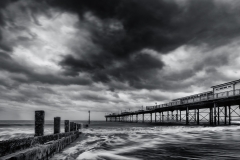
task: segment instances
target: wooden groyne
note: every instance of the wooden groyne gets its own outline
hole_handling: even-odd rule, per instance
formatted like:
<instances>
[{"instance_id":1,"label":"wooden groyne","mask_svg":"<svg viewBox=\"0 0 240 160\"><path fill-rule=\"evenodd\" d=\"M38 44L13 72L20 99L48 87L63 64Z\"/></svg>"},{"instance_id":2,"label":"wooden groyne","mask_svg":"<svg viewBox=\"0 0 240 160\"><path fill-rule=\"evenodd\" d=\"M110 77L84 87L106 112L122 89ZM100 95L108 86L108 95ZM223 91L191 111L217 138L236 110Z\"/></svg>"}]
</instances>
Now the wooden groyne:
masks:
<instances>
[{"instance_id":1,"label":"wooden groyne","mask_svg":"<svg viewBox=\"0 0 240 160\"><path fill-rule=\"evenodd\" d=\"M0 160L46 160L53 156L54 154L55 153L60 151L66 147L68 145L77 139L81 133L78 129L81 129L82 125L74 122L69 123L69 119L64 121L65 129L65 133L60 133L60 126L61 118L59 117L54 117L54 134L46 135L44 135L44 124L45 112L43 111L35 111L35 133L34 137L25 138L8 140L4 141L0 141Z\"/></svg>"}]
</instances>

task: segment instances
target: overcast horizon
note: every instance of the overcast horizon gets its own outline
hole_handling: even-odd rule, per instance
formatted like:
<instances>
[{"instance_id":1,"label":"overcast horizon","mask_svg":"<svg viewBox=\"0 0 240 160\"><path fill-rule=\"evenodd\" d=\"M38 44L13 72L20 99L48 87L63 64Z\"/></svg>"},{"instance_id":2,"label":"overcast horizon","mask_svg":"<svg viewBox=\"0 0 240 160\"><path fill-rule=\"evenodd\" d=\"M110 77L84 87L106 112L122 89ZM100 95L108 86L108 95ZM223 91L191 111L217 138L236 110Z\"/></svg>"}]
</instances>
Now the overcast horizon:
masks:
<instances>
[{"instance_id":1,"label":"overcast horizon","mask_svg":"<svg viewBox=\"0 0 240 160\"><path fill-rule=\"evenodd\" d=\"M143 107L168 102L173 99L211 90L211 86L230 81L239 79L240 57L240 1L228 0L203 0L199 1L181 0L100 0L10 0L0 1L0 120L25 120L34 119L34 110L44 110L47 120L59 115L62 119L77 120L87 120L89 109L91 113L91 120L104 120L105 113L118 112L128 110L138 110Z\"/></svg>"}]
</instances>

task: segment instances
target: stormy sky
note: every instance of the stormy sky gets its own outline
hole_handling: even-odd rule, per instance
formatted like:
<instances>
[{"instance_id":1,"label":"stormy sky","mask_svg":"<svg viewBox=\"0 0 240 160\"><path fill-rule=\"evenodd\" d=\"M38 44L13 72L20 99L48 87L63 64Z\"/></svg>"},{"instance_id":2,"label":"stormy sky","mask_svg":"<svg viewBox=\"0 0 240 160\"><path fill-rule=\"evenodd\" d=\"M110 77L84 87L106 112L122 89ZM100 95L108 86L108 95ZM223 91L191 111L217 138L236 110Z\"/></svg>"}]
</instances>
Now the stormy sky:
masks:
<instances>
[{"instance_id":1,"label":"stormy sky","mask_svg":"<svg viewBox=\"0 0 240 160\"><path fill-rule=\"evenodd\" d=\"M141 109L141 106L147 106L164 103L179 97L211 90L210 86L240 78L240 1L232 0L140 0L5 0L0 2L0 120L12 120L34 119L34 110L45 110L47 119L51 119L55 116L60 116L64 119L77 120L87 120L87 111L91 110L92 120L103 120L106 113Z\"/></svg>"}]
</instances>

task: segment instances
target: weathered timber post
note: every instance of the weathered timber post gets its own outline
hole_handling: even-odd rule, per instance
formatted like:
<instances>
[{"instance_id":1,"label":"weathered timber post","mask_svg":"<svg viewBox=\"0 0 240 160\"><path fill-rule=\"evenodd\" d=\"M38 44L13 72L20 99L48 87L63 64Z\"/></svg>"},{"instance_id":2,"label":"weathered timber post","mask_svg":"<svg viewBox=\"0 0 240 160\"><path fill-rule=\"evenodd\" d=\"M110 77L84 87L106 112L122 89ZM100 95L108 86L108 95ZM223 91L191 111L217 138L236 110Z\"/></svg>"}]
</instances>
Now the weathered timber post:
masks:
<instances>
[{"instance_id":1,"label":"weathered timber post","mask_svg":"<svg viewBox=\"0 0 240 160\"><path fill-rule=\"evenodd\" d=\"M69 120L65 120L64 122L65 126L65 132L69 132Z\"/></svg>"},{"instance_id":2,"label":"weathered timber post","mask_svg":"<svg viewBox=\"0 0 240 160\"><path fill-rule=\"evenodd\" d=\"M136 114L136 123L138 123L138 114Z\"/></svg>"},{"instance_id":3,"label":"weathered timber post","mask_svg":"<svg viewBox=\"0 0 240 160\"><path fill-rule=\"evenodd\" d=\"M43 136L44 134L44 126L45 112L42 110L37 110L39 111L35 111L35 135L33 136Z\"/></svg>"},{"instance_id":4,"label":"weathered timber post","mask_svg":"<svg viewBox=\"0 0 240 160\"><path fill-rule=\"evenodd\" d=\"M74 122L70 122L70 131L74 131Z\"/></svg>"},{"instance_id":5,"label":"weathered timber post","mask_svg":"<svg viewBox=\"0 0 240 160\"><path fill-rule=\"evenodd\" d=\"M74 121L74 125L73 130L76 131L76 123Z\"/></svg>"},{"instance_id":6,"label":"weathered timber post","mask_svg":"<svg viewBox=\"0 0 240 160\"><path fill-rule=\"evenodd\" d=\"M61 119L60 117L54 117L54 134L56 134L60 133L60 129Z\"/></svg>"},{"instance_id":7,"label":"weathered timber post","mask_svg":"<svg viewBox=\"0 0 240 160\"><path fill-rule=\"evenodd\" d=\"M107 121L107 116L106 118L106 123Z\"/></svg>"},{"instance_id":8,"label":"weathered timber post","mask_svg":"<svg viewBox=\"0 0 240 160\"><path fill-rule=\"evenodd\" d=\"M171 110L171 115L172 113L171 118L173 121L174 119L173 110L172 112Z\"/></svg>"},{"instance_id":9,"label":"weathered timber post","mask_svg":"<svg viewBox=\"0 0 240 160\"><path fill-rule=\"evenodd\" d=\"M169 111L167 111L167 121L169 121Z\"/></svg>"},{"instance_id":10,"label":"weathered timber post","mask_svg":"<svg viewBox=\"0 0 240 160\"><path fill-rule=\"evenodd\" d=\"M231 125L231 106L229 104L229 125Z\"/></svg>"},{"instance_id":11,"label":"weathered timber post","mask_svg":"<svg viewBox=\"0 0 240 160\"><path fill-rule=\"evenodd\" d=\"M197 125L199 125L199 109L197 109Z\"/></svg>"},{"instance_id":12,"label":"weathered timber post","mask_svg":"<svg viewBox=\"0 0 240 160\"><path fill-rule=\"evenodd\" d=\"M214 125L217 125L217 119L216 106L218 104L214 103Z\"/></svg>"},{"instance_id":13,"label":"weathered timber post","mask_svg":"<svg viewBox=\"0 0 240 160\"><path fill-rule=\"evenodd\" d=\"M218 125L220 125L220 114L219 110L220 110L218 105L217 109L218 107L218 115L217 113L218 119Z\"/></svg>"},{"instance_id":14,"label":"weathered timber post","mask_svg":"<svg viewBox=\"0 0 240 160\"><path fill-rule=\"evenodd\" d=\"M187 106L186 111L186 125L190 124L189 123L189 111Z\"/></svg>"}]
</instances>

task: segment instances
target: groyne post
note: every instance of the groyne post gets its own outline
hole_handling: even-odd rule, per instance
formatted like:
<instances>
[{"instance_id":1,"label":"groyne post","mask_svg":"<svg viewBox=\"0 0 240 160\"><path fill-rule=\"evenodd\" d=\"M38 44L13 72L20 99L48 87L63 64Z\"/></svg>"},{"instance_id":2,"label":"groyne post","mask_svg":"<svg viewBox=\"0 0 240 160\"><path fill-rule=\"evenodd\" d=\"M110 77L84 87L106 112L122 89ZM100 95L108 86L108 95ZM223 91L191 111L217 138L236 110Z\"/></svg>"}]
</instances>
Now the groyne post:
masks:
<instances>
[{"instance_id":1,"label":"groyne post","mask_svg":"<svg viewBox=\"0 0 240 160\"><path fill-rule=\"evenodd\" d=\"M74 127L73 129L74 125L74 122L70 122L70 131L74 131Z\"/></svg>"},{"instance_id":2,"label":"groyne post","mask_svg":"<svg viewBox=\"0 0 240 160\"><path fill-rule=\"evenodd\" d=\"M76 124L77 123L73 122L73 131L76 131Z\"/></svg>"},{"instance_id":3,"label":"groyne post","mask_svg":"<svg viewBox=\"0 0 240 160\"><path fill-rule=\"evenodd\" d=\"M45 112L42 110L37 110L39 111L35 111L35 135L33 136L43 136L44 134L44 126Z\"/></svg>"},{"instance_id":4,"label":"groyne post","mask_svg":"<svg viewBox=\"0 0 240 160\"><path fill-rule=\"evenodd\" d=\"M65 120L64 122L65 126L65 132L69 132L69 120Z\"/></svg>"},{"instance_id":5,"label":"groyne post","mask_svg":"<svg viewBox=\"0 0 240 160\"><path fill-rule=\"evenodd\" d=\"M59 117L54 117L54 134L56 134L60 133L60 132L61 118Z\"/></svg>"}]
</instances>

